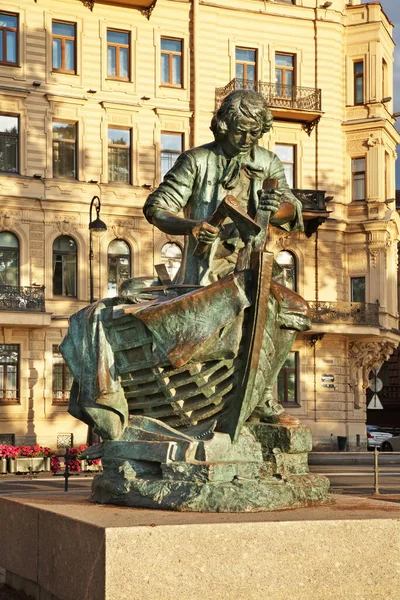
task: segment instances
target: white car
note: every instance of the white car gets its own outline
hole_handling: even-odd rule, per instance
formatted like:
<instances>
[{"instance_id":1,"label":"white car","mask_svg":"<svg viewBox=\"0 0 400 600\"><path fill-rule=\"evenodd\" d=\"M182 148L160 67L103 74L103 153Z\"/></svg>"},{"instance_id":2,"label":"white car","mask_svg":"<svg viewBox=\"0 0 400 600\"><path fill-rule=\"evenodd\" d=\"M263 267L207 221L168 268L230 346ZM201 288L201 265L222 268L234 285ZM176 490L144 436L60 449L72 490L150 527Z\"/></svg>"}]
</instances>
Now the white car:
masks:
<instances>
[{"instance_id":1,"label":"white car","mask_svg":"<svg viewBox=\"0 0 400 600\"><path fill-rule=\"evenodd\" d=\"M399 452L400 450L400 435L398 434L382 442L381 447L381 451L386 452L393 452L391 451Z\"/></svg>"},{"instance_id":2,"label":"white car","mask_svg":"<svg viewBox=\"0 0 400 600\"><path fill-rule=\"evenodd\" d=\"M383 445L387 440L392 438L393 434L386 431L375 426L367 425L367 446L369 450L373 449L377 447L383 450ZM389 448L385 451L390 451Z\"/></svg>"}]
</instances>

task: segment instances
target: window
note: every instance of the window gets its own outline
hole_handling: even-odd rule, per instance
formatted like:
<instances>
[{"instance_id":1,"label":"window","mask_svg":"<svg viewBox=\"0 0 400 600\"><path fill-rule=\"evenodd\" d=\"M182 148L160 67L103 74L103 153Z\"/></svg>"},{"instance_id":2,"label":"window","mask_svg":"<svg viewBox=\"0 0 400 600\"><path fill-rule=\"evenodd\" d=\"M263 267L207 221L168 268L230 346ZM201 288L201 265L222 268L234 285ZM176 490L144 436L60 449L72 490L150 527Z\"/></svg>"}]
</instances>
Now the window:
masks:
<instances>
[{"instance_id":1,"label":"window","mask_svg":"<svg viewBox=\"0 0 400 600\"><path fill-rule=\"evenodd\" d=\"M76 166L77 160L77 123L53 122L53 177L68 178L76 178L77 172Z\"/></svg>"},{"instance_id":2,"label":"window","mask_svg":"<svg viewBox=\"0 0 400 600\"><path fill-rule=\"evenodd\" d=\"M53 21L52 26L52 66L53 70L71 74L76 74L76 26L72 23Z\"/></svg>"},{"instance_id":3,"label":"window","mask_svg":"<svg viewBox=\"0 0 400 600\"><path fill-rule=\"evenodd\" d=\"M131 171L130 167L131 161L131 131L128 129L109 127L108 130L108 182L130 183L131 179Z\"/></svg>"},{"instance_id":4,"label":"window","mask_svg":"<svg viewBox=\"0 0 400 600\"><path fill-rule=\"evenodd\" d=\"M77 282L77 250L75 241L68 236L60 236L54 241L53 248L53 294L62 296L77 297L76 280Z\"/></svg>"},{"instance_id":5,"label":"window","mask_svg":"<svg viewBox=\"0 0 400 600\"><path fill-rule=\"evenodd\" d=\"M15 235L9 232L2 232L0 235L0 285L19 286L19 245L18 240Z\"/></svg>"},{"instance_id":6,"label":"window","mask_svg":"<svg viewBox=\"0 0 400 600\"><path fill-rule=\"evenodd\" d=\"M360 302L365 303L366 295L366 282L365 277L353 277L350 279L351 287L351 302Z\"/></svg>"},{"instance_id":7,"label":"window","mask_svg":"<svg viewBox=\"0 0 400 600\"><path fill-rule=\"evenodd\" d=\"M18 117L5 115L0 115L0 172L5 172L14 173L18 172L19 164L19 121Z\"/></svg>"},{"instance_id":8,"label":"window","mask_svg":"<svg viewBox=\"0 0 400 600\"><path fill-rule=\"evenodd\" d=\"M53 345L53 372L52 393L53 403L68 403L70 395L70 391L73 381L73 376L68 366L65 362L59 350L58 345Z\"/></svg>"},{"instance_id":9,"label":"window","mask_svg":"<svg viewBox=\"0 0 400 600\"><path fill-rule=\"evenodd\" d=\"M108 251L108 297L117 297L118 287L121 282L130 278L131 276L131 263L130 250L128 245L124 240L116 239L109 244Z\"/></svg>"},{"instance_id":10,"label":"window","mask_svg":"<svg viewBox=\"0 0 400 600\"><path fill-rule=\"evenodd\" d=\"M280 97L291 98L293 94L293 86L295 86L295 54L277 53L275 55L275 73L276 95Z\"/></svg>"},{"instance_id":11,"label":"window","mask_svg":"<svg viewBox=\"0 0 400 600\"><path fill-rule=\"evenodd\" d=\"M256 50L243 48L236 48L236 78L241 79L240 85L244 89L255 89L255 85L257 68L257 54Z\"/></svg>"},{"instance_id":12,"label":"window","mask_svg":"<svg viewBox=\"0 0 400 600\"><path fill-rule=\"evenodd\" d=\"M364 61L355 61L353 64L354 91L354 104L357 105L363 104L364 100Z\"/></svg>"},{"instance_id":13,"label":"window","mask_svg":"<svg viewBox=\"0 0 400 600\"><path fill-rule=\"evenodd\" d=\"M0 344L0 402L19 402L19 397L18 381L19 377L19 345Z\"/></svg>"},{"instance_id":14,"label":"window","mask_svg":"<svg viewBox=\"0 0 400 600\"><path fill-rule=\"evenodd\" d=\"M161 263L165 265L169 275L172 280L178 271L181 265L182 257L182 251L179 245L175 243L167 243L162 247L161 252Z\"/></svg>"},{"instance_id":15,"label":"window","mask_svg":"<svg viewBox=\"0 0 400 600\"><path fill-rule=\"evenodd\" d=\"M290 352L284 364L279 373L277 382L278 394L278 401L282 404L298 404L298 395L297 391L298 383L298 352Z\"/></svg>"},{"instance_id":16,"label":"window","mask_svg":"<svg viewBox=\"0 0 400 600\"><path fill-rule=\"evenodd\" d=\"M182 73L182 52L183 42L181 39L165 38L161 38L161 81L163 85L167 85L179 87L182 87L183 78Z\"/></svg>"},{"instance_id":17,"label":"window","mask_svg":"<svg viewBox=\"0 0 400 600\"><path fill-rule=\"evenodd\" d=\"M109 78L113 78L128 81L130 77L130 35L128 32L113 30L107 30L107 74Z\"/></svg>"},{"instance_id":18,"label":"window","mask_svg":"<svg viewBox=\"0 0 400 600\"><path fill-rule=\"evenodd\" d=\"M173 133L161 132L161 178L163 179L165 175L171 168L183 150L183 134Z\"/></svg>"},{"instance_id":19,"label":"window","mask_svg":"<svg viewBox=\"0 0 400 600\"><path fill-rule=\"evenodd\" d=\"M276 261L282 271L279 274L276 278L280 283L291 290L296 291L297 289L297 285L296 262L295 257L290 251L282 250L276 257Z\"/></svg>"},{"instance_id":20,"label":"window","mask_svg":"<svg viewBox=\"0 0 400 600\"><path fill-rule=\"evenodd\" d=\"M383 60L382 58L382 99L383 99L388 96L388 67L387 63L384 58Z\"/></svg>"},{"instance_id":21,"label":"window","mask_svg":"<svg viewBox=\"0 0 400 600\"><path fill-rule=\"evenodd\" d=\"M16 65L18 61L18 29L19 31L18 15L0 12L0 64L7 65Z\"/></svg>"},{"instance_id":22,"label":"window","mask_svg":"<svg viewBox=\"0 0 400 600\"><path fill-rule=\"evenodd\" d=\"M296 165L295 160L296 156L295 147L294 145L275 144L275 151L282 163L284 168L285 174L289 187L293 189L296 187Z\"/></svg>"},{"instance_id":23,"label":"window","mask_svg":"<svg viewBox=\"0 0 400 600\"><path fill-rule=\"evenodd\" d=\"M365 163L365 157L358 158L352 158L352 201L361 200L365 200L366 195L365 184L366 180Z\"/></svg>"}]
</instances>

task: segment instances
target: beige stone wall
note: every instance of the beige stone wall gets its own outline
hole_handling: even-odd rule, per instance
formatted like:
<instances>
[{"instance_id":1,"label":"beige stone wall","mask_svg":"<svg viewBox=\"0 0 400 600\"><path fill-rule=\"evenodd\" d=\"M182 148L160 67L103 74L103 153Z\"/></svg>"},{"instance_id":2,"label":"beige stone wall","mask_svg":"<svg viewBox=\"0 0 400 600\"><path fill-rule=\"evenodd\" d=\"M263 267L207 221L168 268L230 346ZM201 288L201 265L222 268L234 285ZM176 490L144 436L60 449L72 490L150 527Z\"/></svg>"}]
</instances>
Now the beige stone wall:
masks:
<instances>
[{"instance_id":1,"label":"beige stone wall","mask_svg":"<svg viewBox=\"0 0 400 600\"><path fill-rule=\"evenodd\" d=\"M350 436L355 445L358 434L365 441L365 391L360 380L371 361L357 365L358 382L351 379L349 344L379 341L374 356L379 362L385 341L397 346L398 338L391 330L398 324L396 251L400 225L393 204L395 147L399 140L391 118L392 102L382 103L382 59L387 63L386 97L393 96L392 81L393 45L389 21L376 3L367 7L357 1L333 0L330 9L316 8L315 0L299 0L295 6L260 0L210 1L158 0L149 20L137 9L108 2L96 2L92 11L78 0L43 0L28 4L10 0L6 10L20 15L20 67L0 66L0 112L20 116L20 175L0 175L0 229L14 232L20 240L21 285L46 285L46 315L0 313L0 342L21 344L20 405L0 405L0 433L15 433L19 442L36 440L54 446L57 433L74 432L76 442L84 442L87 428L66 414L66 407L52 404L52 345L60 342L66 332L68 316L89 302L89 204L95 194L102 198L101 216L109 230L94 241L94 285L96 298L107 295L107 246L116 237L125 239L132 252L132 276L151 274L167 236L153 230L142 216L142 206L149 190L160 181L160 131L183 133L185 148L211 140L209 125L215 102L215 88L225 86L235 75L235 46L257 49L257 80L274 82L275 52L296 53L296 86L322 89L322 118L309 136L299 122L277 121L261 143L272 151L278 143L297 144L297 189L323 190L334 199L329 203L330 217L312 237L275 231L269 246L276 253L285 247L296 255L299 292L309 301L350 302L350 276L367 277L367 302L380 302L381 328L314 323L312 333L324 333L323 339L311 347L308 334L299 335L294 348L300 352L299 406L291 410L312 427L316 444L327 447L338 434ZM79 174L77 182L52 178L52 119L78 121ZM76 300L52 296L52 243L61 234L73 236L78 248L78 290ZM107 129L110 124L132 128L132 185L109 184L107 166ZM51 31L53 19L77 23L77 75L51 72ZM131 32L131 81L115 81L107 78L106 38L108 27ZM183 89L160 86L160 36L177 37L183 39ZM367 157L367 202L351 204L351 157ZM365 106L352 106L352 60L365 60ZM335 375L335 388L323 388L321 377L325 372Z\"/></svg>"}]
</instances>

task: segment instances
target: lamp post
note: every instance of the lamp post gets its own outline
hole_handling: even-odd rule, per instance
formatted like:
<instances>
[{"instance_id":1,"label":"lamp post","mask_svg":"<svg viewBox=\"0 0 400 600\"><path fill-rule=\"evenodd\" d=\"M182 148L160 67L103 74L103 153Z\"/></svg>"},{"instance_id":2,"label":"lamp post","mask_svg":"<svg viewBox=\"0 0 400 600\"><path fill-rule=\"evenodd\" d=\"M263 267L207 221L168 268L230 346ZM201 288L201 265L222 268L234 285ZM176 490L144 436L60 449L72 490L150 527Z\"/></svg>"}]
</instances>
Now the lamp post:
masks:
<instances>
[{"instance_id":1,"label":"lamp post","mask_svg":"<svg viewBox=\"0 0 400 600\"><path fill-rule=\"evenodd\" d=\"M101 204L99 196L94 196L91 201L89 215L89 269L90 291L90 304L94 303L93 284L93 233L105 231L107 230L107 226L100 218L100 212ZM92 222L92 209L94 205L96 212L96 218Z\"/></svg>"}]
</instances>

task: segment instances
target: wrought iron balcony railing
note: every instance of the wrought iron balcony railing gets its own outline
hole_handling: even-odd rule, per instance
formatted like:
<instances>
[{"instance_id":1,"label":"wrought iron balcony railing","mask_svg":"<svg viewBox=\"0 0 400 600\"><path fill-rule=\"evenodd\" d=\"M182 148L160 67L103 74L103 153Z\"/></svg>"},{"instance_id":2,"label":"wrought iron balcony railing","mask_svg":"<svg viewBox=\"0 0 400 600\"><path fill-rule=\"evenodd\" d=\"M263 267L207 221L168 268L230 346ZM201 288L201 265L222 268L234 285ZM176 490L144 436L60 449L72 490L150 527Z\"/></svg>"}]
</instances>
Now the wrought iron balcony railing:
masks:
<instances>
[{"instance_id":1,"label":"wrought iron balcony railing","mask_svg":"<svg viewBox=\"0 0 400 600\"><path fill-rule=\"evenodd\" d=\"M232 91L243 89L248 89L256 91L264 95L266 99L268 106L272 108L292 109L300 111L321 111L321 89L284 85L238 78L234 78L226 86L215 89L215 108L218 109L225 97Z\"/></svg>"},{"instance_id":2,"label":"wrought iron balcony railing","mask_svg":"<svg viewBox=\"0 0 400 600\"><path fill-rule=\"evenodd\" d=\"M317 302L309 302L311 309L313 323L334 324L345 324L371 326L375 327L379 326L379 304L355 302L335 302L319 301Z\"/></svg>"},{"instance_id":3,"label":"wrought iron balcony railing","mask_svg":"<svg viewBox=\"0 0 400 600\"><path fill-rule=\"evenodd\" d=\"M0 285L0 311L17 311L40 312L45 312L44 286L33 286L35 287L22 286Z\"/></svg>"}]
</instances>

